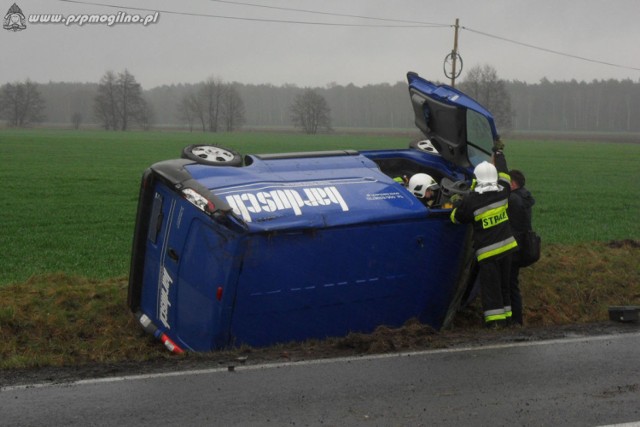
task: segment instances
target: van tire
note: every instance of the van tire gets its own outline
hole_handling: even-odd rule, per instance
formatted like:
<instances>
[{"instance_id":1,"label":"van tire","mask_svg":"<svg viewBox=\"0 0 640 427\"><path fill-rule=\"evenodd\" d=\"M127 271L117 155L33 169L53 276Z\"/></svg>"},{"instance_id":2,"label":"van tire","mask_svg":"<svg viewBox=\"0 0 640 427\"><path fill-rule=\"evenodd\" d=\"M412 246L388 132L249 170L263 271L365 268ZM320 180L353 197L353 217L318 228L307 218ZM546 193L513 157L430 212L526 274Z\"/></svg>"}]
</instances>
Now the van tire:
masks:
<instances>
[{"instance_id":1,"label":"van tire","mask_svg":"<svg viewBox=\"0 0 640 427\"><path fill-rule=\"evenodd\" d=\"M185 147L182 151L181 158L191 160L201 164L213 166L242 166L242 156L238 153L230 149L214 145L200 144L195 144Z\"/></svg>"}]
</instances>

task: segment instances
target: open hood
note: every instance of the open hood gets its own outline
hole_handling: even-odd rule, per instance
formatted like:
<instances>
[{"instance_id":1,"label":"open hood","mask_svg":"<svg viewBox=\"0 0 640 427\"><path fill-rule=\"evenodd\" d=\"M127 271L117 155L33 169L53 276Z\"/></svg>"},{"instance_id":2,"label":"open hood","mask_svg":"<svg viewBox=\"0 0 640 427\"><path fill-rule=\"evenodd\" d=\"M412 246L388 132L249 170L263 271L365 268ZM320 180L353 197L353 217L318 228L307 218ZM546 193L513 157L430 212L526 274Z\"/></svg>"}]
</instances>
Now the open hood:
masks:
<instances>
[{"instance_id":1,"label":"open hood","mask_svg":"<svg viewBox=\"0 0 640 427\"><path fill-rule=\"evenodd\" d=\"M490 157L493 144L498 137L493 117L484 107L463 93L447 85L437 85L420 77L417 73L409 72L407 76L409 87L409 92L415 115L415 124L432 143L442 157L461 167L467 168L476 165Z\"/></svg>"}]
</instances>

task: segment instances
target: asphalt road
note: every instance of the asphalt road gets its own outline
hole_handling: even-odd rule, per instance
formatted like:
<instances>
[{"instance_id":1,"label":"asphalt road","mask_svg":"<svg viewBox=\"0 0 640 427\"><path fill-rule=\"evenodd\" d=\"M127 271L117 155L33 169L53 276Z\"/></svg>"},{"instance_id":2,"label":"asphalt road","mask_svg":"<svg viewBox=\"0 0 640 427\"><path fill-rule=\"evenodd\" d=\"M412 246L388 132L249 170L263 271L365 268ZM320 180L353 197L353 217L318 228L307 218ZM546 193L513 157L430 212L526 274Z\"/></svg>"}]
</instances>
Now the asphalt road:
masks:
<instances>
[{"instance_id":1,"label":"asphalt road","mask_svg":"<svg viewBox=\"0 0 640 427\"><path fill-rule=\"evenodd\" d=\"M0 426L138 425L303 426L445 426L449 425L500 426L536 425L593 426L640 422L640 333L620 334L460 349L438 350L415 353L266 365L238 366L235 370L217 369L89 380L62 385L37 385L0 388Z\"/></svg>"}]
</instances>

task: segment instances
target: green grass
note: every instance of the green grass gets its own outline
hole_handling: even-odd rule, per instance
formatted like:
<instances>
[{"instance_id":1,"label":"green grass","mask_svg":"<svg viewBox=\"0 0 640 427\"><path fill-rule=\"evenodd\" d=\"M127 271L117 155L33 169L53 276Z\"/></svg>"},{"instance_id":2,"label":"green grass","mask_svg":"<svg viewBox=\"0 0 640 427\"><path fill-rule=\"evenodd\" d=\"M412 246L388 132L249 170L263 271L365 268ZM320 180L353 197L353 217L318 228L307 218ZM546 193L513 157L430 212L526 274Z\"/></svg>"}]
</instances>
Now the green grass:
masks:
<instances>
[{"instance_id":1,"label":"green grass","mask_svg":"<svg viewBox=\"0 0 640 427\"><path fill-rule=\"evenodd\" d=\"M547 242L562 243L575 243L616 240L628 238L636 239L640 238L640 222L636 219L640 211L640 144L557 141L515 141L507 147L509 167L523 170L527 177L527 186L538 200L534 209L534 226Z\"/></svg>"}]
</instances>

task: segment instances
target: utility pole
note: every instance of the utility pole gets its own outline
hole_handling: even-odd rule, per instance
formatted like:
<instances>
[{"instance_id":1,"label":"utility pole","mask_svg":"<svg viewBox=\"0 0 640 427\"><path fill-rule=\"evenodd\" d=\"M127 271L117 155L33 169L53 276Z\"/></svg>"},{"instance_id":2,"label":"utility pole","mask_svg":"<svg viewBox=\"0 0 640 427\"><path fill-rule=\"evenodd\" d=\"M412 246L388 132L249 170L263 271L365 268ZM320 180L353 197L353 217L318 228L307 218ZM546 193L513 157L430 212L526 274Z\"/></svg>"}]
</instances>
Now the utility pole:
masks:
<instances>
[{"instance_id":1,"label":"utility pole","mask_svg":"<svg viewBox=\"0 0 640 427\"><path fill-rule=\"evenodd\" d=\"M457 60L458 54L458 36L459 24L459 20L457 17L455 23L454 44L453 49L451 54L452 58L451 84L452 87L455 87L456 71Z\"/></svg>"},{"instance_id":2,"label":"utility pole","mask_svg":"<svg viewBox=\"0 0 640 427\"><path fill-rule=\"evenodd\" d=\"M454 46L452 51L445 57L444 66L444 73L447 78L450 78L452 87L455 87L455 81L457 77L461 74L462 68L462 59L458 53L458 42L459 20L460 19L456 18L455 27L454 42ZM457 66L459 61L459 67Z\"/></svg>"}]
</instances>

